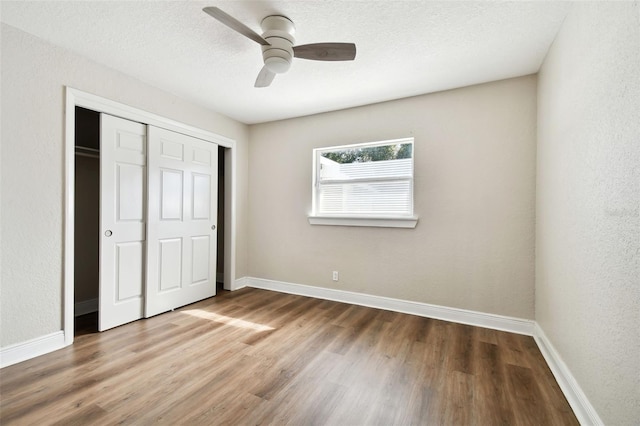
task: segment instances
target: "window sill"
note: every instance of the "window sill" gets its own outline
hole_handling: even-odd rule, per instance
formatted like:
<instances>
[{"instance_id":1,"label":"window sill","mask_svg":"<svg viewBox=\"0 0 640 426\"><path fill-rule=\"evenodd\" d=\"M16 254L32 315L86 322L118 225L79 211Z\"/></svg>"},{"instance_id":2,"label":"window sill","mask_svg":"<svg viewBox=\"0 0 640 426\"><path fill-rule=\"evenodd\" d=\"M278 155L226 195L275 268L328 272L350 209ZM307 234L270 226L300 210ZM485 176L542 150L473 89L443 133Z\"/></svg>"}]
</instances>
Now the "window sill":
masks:
<instances>
[{"instance_id":1,"label":"window sill","mask_svg":"<svg viewBox=\"0 0 640 426\"><path fill-rule=\"evenodd\" d=\"M310 225L341 226L374 227L401 228L415 228L418 221L418 217L338 217L316 216L309 216L308 218Z\"/></svg>"}]
</instances>

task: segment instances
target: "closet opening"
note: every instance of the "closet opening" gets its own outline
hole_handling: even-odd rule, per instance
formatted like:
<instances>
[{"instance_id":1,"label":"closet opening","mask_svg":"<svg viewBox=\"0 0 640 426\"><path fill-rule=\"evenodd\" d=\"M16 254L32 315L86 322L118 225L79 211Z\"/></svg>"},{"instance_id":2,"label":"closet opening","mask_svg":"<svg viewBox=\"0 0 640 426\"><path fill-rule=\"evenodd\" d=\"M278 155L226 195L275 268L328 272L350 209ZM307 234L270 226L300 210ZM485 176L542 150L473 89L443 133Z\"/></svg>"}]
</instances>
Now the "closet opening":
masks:
<instances>
[{"instance_id":1,"label":"closet opening","mask_svg":"<svg viewBox=\"0 0 640 426\"><path fill-rule=\"evenodd\" d=\"M75 332L76 336L98 331L99 258L99 220L100 198L100 114L94 111L76 106L75 111L75 197L74 220L75 231L74 240L75 247L74 256L74 304Z\"/></svg>"},{"instance_id":2,"label":"closet opening","mask_svg":"<svg viewBox=\"0 0 640 426\"><path fill-rule=\"evenodd\" d=\"M224 291L224 276L225 254L224 248L225 246L225 232L226 228L225 219L225 164L227 160L225 154L226 148L222 146L218 146L218 184L217 217L217 222L218 226L217 241L216 278L216 289L217 293Z\"/></svg>"}]
</instances>

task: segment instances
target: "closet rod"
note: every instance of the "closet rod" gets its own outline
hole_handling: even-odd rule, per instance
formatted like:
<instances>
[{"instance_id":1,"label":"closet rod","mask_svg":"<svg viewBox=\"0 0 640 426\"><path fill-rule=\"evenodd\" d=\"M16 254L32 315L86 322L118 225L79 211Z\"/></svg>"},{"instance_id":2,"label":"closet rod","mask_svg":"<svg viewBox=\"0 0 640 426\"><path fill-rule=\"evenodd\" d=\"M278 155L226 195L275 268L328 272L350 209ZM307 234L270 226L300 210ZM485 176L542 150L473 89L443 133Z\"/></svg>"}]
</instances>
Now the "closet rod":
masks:
<instances>
[{"instance_id":1,"label":"closet rod","mask_svg":"<svg viewBox=\"0 0 640 426\"><path fill-rule=\"evenodd\" d=\"M78 156L91 158L100 159L100 156L96 154L87 153L81 152L76 152L75 155Z\"/></svg>"},{"instance_id":2,"label":"closet rod","mask_svg":"<svg viewBox=\"0 0 640 426\"><path fill-rule=\"evenodd\" d=\"M99 153L101 151L98 149L76 145L75 148L76 151L82 151L95 153Z\"/></svg>"},{"instance_id":3,"label":"closet rod","mask_svg":"<svg viewBox=\"0 0 640 426\"><path fill-rule=\"evenodd\" d=\"M81 156L95 158L99 158L100 151L97 149L80 146L76 146L75 149L75 154Z\"/></svg>"}]
</instances>

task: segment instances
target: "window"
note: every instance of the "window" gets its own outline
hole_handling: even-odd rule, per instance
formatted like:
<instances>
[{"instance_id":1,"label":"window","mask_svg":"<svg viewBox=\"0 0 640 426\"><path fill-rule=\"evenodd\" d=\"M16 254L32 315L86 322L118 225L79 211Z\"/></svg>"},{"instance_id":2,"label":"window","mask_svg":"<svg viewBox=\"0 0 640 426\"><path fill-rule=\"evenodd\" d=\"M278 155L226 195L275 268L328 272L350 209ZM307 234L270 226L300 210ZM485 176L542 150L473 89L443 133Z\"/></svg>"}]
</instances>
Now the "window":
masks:
<instances>
[{"instance_id":1,"label":"window","mask_svg":"<svg viewBox=\"0 0 640 426\"><path fill-rule=\"evenodd\" d=\"M328 225L410 227L414 227L417 221L413 214L413 138L316 149L314 151L314 167L313 212L309 219L311 224Z\"/></svg>"}]
</instances>

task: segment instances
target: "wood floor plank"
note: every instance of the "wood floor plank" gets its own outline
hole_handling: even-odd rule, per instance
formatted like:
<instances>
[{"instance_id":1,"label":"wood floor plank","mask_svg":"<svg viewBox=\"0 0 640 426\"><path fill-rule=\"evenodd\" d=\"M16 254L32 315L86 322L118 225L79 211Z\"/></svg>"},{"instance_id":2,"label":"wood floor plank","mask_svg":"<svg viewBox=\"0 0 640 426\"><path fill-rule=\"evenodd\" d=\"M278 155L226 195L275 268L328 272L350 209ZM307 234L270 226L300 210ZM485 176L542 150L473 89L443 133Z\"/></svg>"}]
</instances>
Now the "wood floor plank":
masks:
<instances>
[{"instance_id":1,"label":"wood floor plank","mask_svg":"<svg viewBox=\"0 0 640 426\"><path fill-rule=\"evenodd\" d=\"M514 334L331 301L247 288L234 292L221 292L218 296L158 316L99 333L83 328L73 346L0 370L0 423L4 425L107 424L270 425L274 424L311 425L575 425L579 424L532 338Z\"/></svg>"},{"instance_id":2,"label":"wood floor plank","mask_svg":"<svg viewBox=\"0 0 640 426\"><path fill-rule=\"evenodd\" d=\"M439 414L438 424L457 425L470 425L475 423L475 414L473 411L473 399L474 379L473 375L458 371L448 371L444 381L444 386L440 389L441 399Z\"/></svg>"},{"instance_id":3,"label":"wood floor plank","mask_svg":"<svg viewBox=\"0 0 640 426\"><path fill-rule=\"evenodd\" d=\"M475 370L477 378L474 389L474 411L479 418L487 419L490 424L501 425L509 425L514 424L514 419L510 409L505 376L500 356L500 352L497 345L483 340L478 340L474 359L475 365ZM479 335L484 337L484 332Z\"/></svg>"},{"instance_id":4,"label":"wood floor plank","mask_svg":"<svg viewBox=\"0 0 640 426\"><path fill-rule=\"evenodd\" d=\"M452 352L450 358L451 362L449 365L452 371L456 371L468 374L474 374L474 364L472 361L474 357L474 352L475 346L473 336L473 327L461 324L452 324L450 328L453 329L451 334L450 341L452 345Z\"/></svg>"},{"instance_id":5,"label":"wood floor plank","mask_svg":"<svg viewBox=\"0 0 640 426\"><path fill-rule=\"evenodd\" d=\"M91 423L95 423L97 421L101 421L108 412L95 404L87 406L80 410L76 411L70 415L63 418L53 424L56 426L84 426Z\"/></svg>"}]
</instances>

